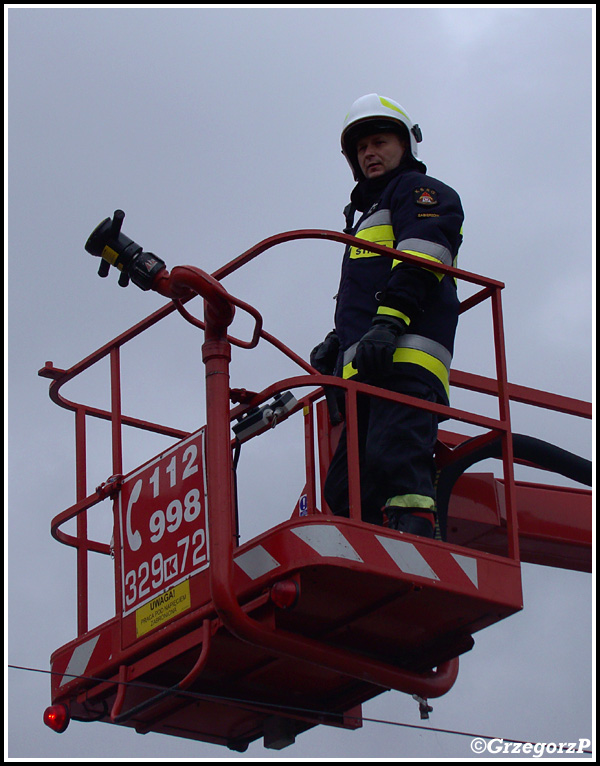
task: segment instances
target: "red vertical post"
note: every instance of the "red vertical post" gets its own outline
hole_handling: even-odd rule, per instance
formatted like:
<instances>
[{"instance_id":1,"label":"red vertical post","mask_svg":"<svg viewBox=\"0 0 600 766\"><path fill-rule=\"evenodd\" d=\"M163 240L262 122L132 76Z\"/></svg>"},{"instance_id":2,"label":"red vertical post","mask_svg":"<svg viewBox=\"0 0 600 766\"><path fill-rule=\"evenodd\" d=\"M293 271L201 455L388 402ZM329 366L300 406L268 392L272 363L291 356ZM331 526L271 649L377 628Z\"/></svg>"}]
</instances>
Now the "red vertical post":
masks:
<instances>
[{"instance_id":1,"label":"red vertical post","mask_svg":"<svg viewBox=\"0 0 600 766\"><path fill-rule=\"evenodd\" d=\"M500 289L496 288L491 296L494 337L499 403L499 416L503 429L501 436L504 478L505 482L505 496L508 550L508 556L517 561L520 559L519 552L518 526L516 508L516 494L514 482L514 457L510 413L510 407L503 321Z\"/></svg>"},{"instance_id":2,"label":"red vertical post","mask_svg":"<svg viewBox=\"0 0 600 766\"><path fill-rule=\"evenodd\" d=\"M329 510L324 495L324 485L333 454L331 446L331 425L326 407L326 401L323 399L316 404L317 430L318 458L320 483L321 510L325 512Z\"/></svg>"},{"instance_id":3,"label":"red vertical post","mask_svg":"<svg viewBox=\"0 0 600 766\"><path fill-rule=\"evenodd\" d=\"M307 508L310 515L316 512L316 475L315 452L313 405L311 401L305 408L304 416L305 436L305 455L306 477Z\"/></svg>"},{"instance_id":4,"label":"red vertical post","mask_svg":"<svg viewBox=\"0 0 600 766\"><path fill-rule=\"evenodd\" d=\"M112 469L113 475L121 475L123 471L122 446L122 415L120 373L120 346L115 346L110 353L111 401L111 430L112 452ZM122 587L119 552L121 548L119 523L117 523L116 506L113 506L113 542L115 554L115 614L120 614L123 608Z\"/></svg>"},{"instance_id":5,"label":"red vertical post","mask_svg":"<svg viewBox=\"0 0 600 766\"><path fill-rule=\"evenodd\" d=\"M231 597L228 586L233 580L233 553L236 533L234 519L235 512L232 489L232 467L229 386L229 365L231 357L231 347L226 338L225 328L210 322L208 318L210 312L206 310L205 342L202 347L202 356L205 367L207 414L206 437L207 490L208 506L207 510L210 562L210 581L213 600L218 603L228 602Z\"/></svg>"},{"instance_id":6,"label":"red vertical post","mask_svg":"<svg viewBox=\"0 0 600 766\"><path fill-rule=\"evenodd\" d=\"M78 636L88 631L88 587L87 510L77 514L76 524L77 548L77 626ZM87 495L86 444L86 435L85 408L79 406L76 410L76 495L77 501L83 500Z\"/></svg>"},{"instance_id":7,"label":"red vertical post","mask_svg":"<svg viewBox=\"0 0 600 766\"><path fill-rule=\"evenodd\" d=\"M113 475L122 474L122 422L121 399L120 376L120 352L119 347L115 347L110 351L111 387L111 415Z\"/></svg>"},{"instance_id":8,"label":"red vertical post","mask_svg":"<svg viewBox=\"0 0 600 766\"><path fill-rule=\"evenodd\" d=\"M346 427L348 474L349 518L361 521L360 467L360 460L358 438L358 422L357 399L356 391L349 387L346 391L346 407L347 411L346 420Z\"/></svg>"}]
</instances>

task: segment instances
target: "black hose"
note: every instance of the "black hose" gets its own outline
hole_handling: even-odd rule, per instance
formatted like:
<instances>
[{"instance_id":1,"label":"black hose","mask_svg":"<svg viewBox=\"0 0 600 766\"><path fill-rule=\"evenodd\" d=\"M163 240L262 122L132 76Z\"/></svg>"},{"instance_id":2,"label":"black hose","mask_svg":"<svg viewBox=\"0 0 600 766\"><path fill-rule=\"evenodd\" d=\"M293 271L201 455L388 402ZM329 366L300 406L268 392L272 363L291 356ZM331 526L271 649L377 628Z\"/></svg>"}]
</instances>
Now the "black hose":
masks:
<instances>
[{"instance_id":1,"label":"black hose","mask_svg":"<svg viewBox=\"0 0 600 766\"><path fill-rule=\"evenodd\" d=\"M514 458L528 461L537 467L551 471L588 486L592 486L592 465L591 461L536 438L520 434L512 434ZM502 457L501 438L498 437L443 468L438 474L437 483L437 510L441 536L444 541L447 536L447 525L448 507L453 487L460 476L472 465L485 459ZM461 446L468 445L468 441Z\"/></svg>"}]
</instances>

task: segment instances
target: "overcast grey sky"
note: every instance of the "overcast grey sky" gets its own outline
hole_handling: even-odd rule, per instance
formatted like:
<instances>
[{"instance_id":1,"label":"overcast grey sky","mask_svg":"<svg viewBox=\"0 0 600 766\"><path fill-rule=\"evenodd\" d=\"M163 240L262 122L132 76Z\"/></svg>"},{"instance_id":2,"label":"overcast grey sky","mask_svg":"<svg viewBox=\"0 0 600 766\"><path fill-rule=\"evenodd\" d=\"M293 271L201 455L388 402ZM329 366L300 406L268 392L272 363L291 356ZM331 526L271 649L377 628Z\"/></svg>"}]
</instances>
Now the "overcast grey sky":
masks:
<instances>
[{"instance_id":1,"label":"overcast grey sky","mask_svg":"<svg viewBox=\"0 0 600 766\"><path fill-rule=\"evenodd\" d=\"M67 368L163 304L164 299L96 277L97 262L83 250L90 231L117 208L126 210L124 232L173 266L189 262L211 272L258 241L278 232L303 228L341 229L353 178L338 146L343 118L355 98L374 91L399 101L423 130L422 156L430 173L458 190L466 213L460 267L505 282L502 294L510 381L590 401L593 389L593 44L594 12L591 6L442 8L433 6L233 8L223 7L70 8L11 7L7 13L8 173L8 380L7 663L48 670L50 653L75 637L74 554L50 538L50 519L74 502L73 417L49 401L46 381L36 376L46 360ZM533 741L556 742L592 738L592 581L589 575L524 565L525 611L479 634L450 693L435 701L430 726ZM29 759L148 758L470 758L470 739L370 722L354 733L323 727L299 735L296 744L279 754L255 742L243 756L219 747L100 724L74 723L60 736L41 723L51 693L48 675L9 669L6 693L8 757ZM225 284L231 292L260 309L267 328L304 356L331 328L342 246L302 242L274 249ZM200 333L174 315L147 340L139 339L124 365L125 411L192 431L204 423ZM291 477L302 450L288 443L283 425L278 448L266 452L266 443L245 451L239 474L247 513L241 529L248 536L288 517L302 487ZM592 451L589 423L513 408L513 430L540 437L590 458ZM489 312L479 308L460 324L454 367L487 375L494 373ZM257 389L296 370L267 349L258 364L251 352L234 352L233 386ZM415 702L390 691L364 706L365 717L421 725ZM90 424L88 491L111 474L107 430ZM92 625L111 617L114 601L110 569L93 560ZM105 407L109 401L106 370L64 392ZM125 470L131 470L166 446L129 438ZM253 478L266 463L287 478L268 493ZM111 536L106 522L93 520L91 532ZM459 391L454 404L469 402Z\"/></svg>"}]
</instances>

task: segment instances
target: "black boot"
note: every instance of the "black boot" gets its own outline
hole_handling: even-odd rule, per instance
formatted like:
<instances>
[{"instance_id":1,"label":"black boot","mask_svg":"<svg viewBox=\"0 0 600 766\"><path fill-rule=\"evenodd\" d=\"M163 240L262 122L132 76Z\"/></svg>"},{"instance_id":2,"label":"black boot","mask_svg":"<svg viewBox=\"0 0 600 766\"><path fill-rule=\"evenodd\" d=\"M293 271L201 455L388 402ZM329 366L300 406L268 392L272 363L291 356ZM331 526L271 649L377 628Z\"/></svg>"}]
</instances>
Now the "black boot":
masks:
<instances>
[{"instance_id":1,"label":"black boot","mask_svg":"<svg viewBox=\"0 0 600 766\"><path fill-rule=\"evenodd\" d=\"M433 513L413 508L405 508L394 506L389 506L384 509L384 513L388 520L387 527L398 531L428 538L434 538L434 517ZM427 517L431 516L431 520L425 517L425 513Z\"/></svg>"}]
</instances>

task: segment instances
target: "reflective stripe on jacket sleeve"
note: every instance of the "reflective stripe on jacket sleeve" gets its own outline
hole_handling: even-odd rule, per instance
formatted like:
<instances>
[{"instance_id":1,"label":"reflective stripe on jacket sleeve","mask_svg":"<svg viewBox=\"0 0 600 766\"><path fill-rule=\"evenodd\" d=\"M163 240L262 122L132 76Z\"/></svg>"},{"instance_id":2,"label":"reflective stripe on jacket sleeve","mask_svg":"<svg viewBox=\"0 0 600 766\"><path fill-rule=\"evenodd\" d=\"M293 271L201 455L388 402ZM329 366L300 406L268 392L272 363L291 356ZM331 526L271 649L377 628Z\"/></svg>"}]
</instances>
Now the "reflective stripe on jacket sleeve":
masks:
<instances>
[{"instance_id":1,"label":"reflective stripe on jacket sleeve","mask_svg":"<svg viewBox=\"0 0 600 766\"><path fill-rule=\"evenodd\" d=\"M410 238L401 241L397 243L396 248L398 250L449 266L453 266L453 258L449 249L442 245L424 239ZM429 269L441 280L445 273L433 269ZM401 263L401 259L394 259L393 266L394 267Z\"/></svg>"},{"instance_id":2,"label":"reflective stripe on jacket sleeve","mask_svg":"<svg viewBox=\"0 0 600 766\"><path fill-rule=\"evenodd\" d=\"M449 351L441 344L427 337L414 334L406 334L398 339L397 347L392 360L396 363L409 363L418 365L428 370L440 380L448 396L449 394L449 376L452 357ZM357 371L353 363L358 343L356 343L344 352L343 359L343 370L342 375L345 380L357 375Z\"/></svg>"}]
</instances>

